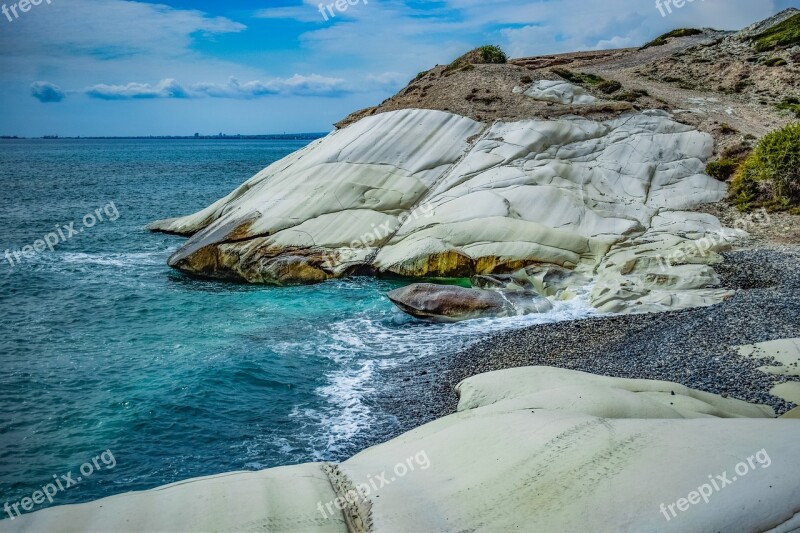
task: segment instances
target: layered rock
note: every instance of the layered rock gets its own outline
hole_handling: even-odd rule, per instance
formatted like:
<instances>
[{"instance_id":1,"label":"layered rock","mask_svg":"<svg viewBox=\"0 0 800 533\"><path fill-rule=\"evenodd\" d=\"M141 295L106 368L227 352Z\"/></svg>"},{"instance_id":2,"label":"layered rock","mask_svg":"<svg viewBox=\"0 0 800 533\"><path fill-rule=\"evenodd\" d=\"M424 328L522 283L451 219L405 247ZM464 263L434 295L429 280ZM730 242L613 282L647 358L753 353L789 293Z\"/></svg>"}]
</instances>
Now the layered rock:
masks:
<instances>
[{"instance_id":1,"label":"layered rock","mask_svg":"<svg viewBox=\"0 0 800 533\"><path fill-rule=\"evenodd\" d=\"M793 418L772 419L772 409L689 389L674 383L611 378L552 368L531 367L480 375L461 382L459 412L428 424L388 442L369 449L340 464L308 464L256 472L229 474L187 481L150 491L121 495L86 504L53 508L2 523L4 531L118 531L307 531L311 532L454 531L621 531L756 531L789 532L800 528L800 463L796 459L796 443L800 436L800 423Z\"/></svg>"},{"instance_id":2,"label":"layered rock","mask_svg":"<svg viewBox=\"0 0 800 533\"><path fill-rule=\"evenodd\" d=\"M494 123L489 127L467 118L432 110L403 110L367 117L268 167L225 198L194 215L152 224L154 230L193 235L169 260L170 265L188 273L217 278L276 284L317 282L354 273L386 273L411 277L462 277L512 272L533 265L554 265L609 280L592 296L598 308L622 312L658 310L715 303L729 294L709 288L716 280L711 270L703 267L673 268L683 263L670 257L689 243L721 232L718 220L687 211L699 204L721 200L726 186L704 174L704 162L712 153L712 137L675 122L663 112L651 111L600 122L574 117ZM667 276L654 277L647 264L670 258ZM692 259L692 263L713 264L715 255ZM628 269L629 257L649 257ZM633 272L638 278L621 279Z\"/></svg>"}]
</instances>

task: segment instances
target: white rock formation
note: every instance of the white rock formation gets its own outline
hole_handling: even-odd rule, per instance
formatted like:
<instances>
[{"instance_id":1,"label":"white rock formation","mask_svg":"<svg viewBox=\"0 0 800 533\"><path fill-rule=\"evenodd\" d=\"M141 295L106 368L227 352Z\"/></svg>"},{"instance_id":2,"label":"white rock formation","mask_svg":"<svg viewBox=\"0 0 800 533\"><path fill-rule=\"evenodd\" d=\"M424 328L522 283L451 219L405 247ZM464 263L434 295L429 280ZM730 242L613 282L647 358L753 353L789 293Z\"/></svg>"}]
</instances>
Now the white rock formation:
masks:
<instances>
[{"instance_id":1,"label":"white rock formation","mask_svg":"<svg viewBox=\"0 0 800 533\"><path fill-rule=\"evenodd\" d=\"M536 367L494 372L462 381L459 411L359 454L339 465L307 464L258 472L229 474L193 480L150 491L117 496L81 505L57 507L0 523L3 531L179 532L232 531L313 532L456 532L460 531L663 532L769 531L786 533L800 529L800 462L796 461L800 424L795 418L770 419L771 409L688 389L677 384L608 378L553 368ZM336 497L344 511L336 511Z\"/></svg>"},{"instance_id":2,"label":"white rock formation","mask_svg":"<svg viewBox=\"0 0 800 533\"><path fill-rule=\"evenodd\" d=\"M770 358L774 359L779 364L761 367L759 370L769 374L800 377L800 338L789 338L785 339L780 339L749 345L739 346L738 351L741 356L757 359Z\"/></svg>"},{"instance_id":3,"label":"white rock formation","mask_svg":"<svg viewBox=\"0 0 800 533\"><path fill-rule=\"evenodd\" d=\"M774 359L778 364L759 367L763 372L775 375L784 376L800 377L800 338L791 338L787 339L779 339L751 345L739 346L739 355L756 359ZM792 380L777 384L770 390L770 394L796 404L800 403L800 382Z\"/></svg>"},{"instance_id":4,"label":"white rock formation","mask_svg":"<svg viewBox=\"0 0 800 533\"><path fill-rule=\"evenodd\" d=\"M583 88L564 81L541 80L536 82L529 88L522 93L536 100L571 105L591 104L597 102L596 98Z\"/></svg>"},{"instance_id":5,"label":"white rock formation","mask_svg":"<svg viewBox=\"0 0 800 533\"><path fill-rule=\"evenodd\" d=\"M679 384L662 381L616 378L551 367L523 367L481 374L470 378L458 384L459 401L458 410L463 411L485 407L501 405L505 409L512 405L532 407L591 415L606 418L757 418L771 418L775 416L772 408L691 389Z\"/></svg>"},{"instance_id":6,"label":"white rock formation","mask_svg":"<svg viewBox=\"0 0 800 533\"><path fill-rule=\"evenodd\" d=\"M640 312L712 304L730 295L725 291L706 289L717 280L708 265L719 258L712 252L723 248L734 235L723 233L716 218L688 211L699 204L721 200L726 186L704 174L704 162L712 153L712 137L671 120L665 113L656 111L630 115L603 123L580 118L497 123L487 127L470 119L432 110L401 110L365 118L268 167L225 198L194 215L153 224L152 229L194 235L169 261L176 268L203 276L278 284L315 282L356 272L387 272L408 276L462 277L512 271L538 263L556 264L599 278L593 301L603 311ZM707 252L689 260L680 252L699 239L716 239ZM658 276L651 270L657 265L668 265Z\"/></svg>"},{"instance_id":7,"label":"white rock formation","mask_svg":"<svg viewBox=\"0 0 800 533\"><path fill-rule=\"evenodd\" d=\"M190 533L248 531L338 533L347 531L344 518L341 514L325 518L316 510L317 501L327 502L337 497L320 462L253 472L229 473L183 481L151 490L119 495L80 505L68 505L47 509L0 523L0 530L6 533L19 532L33 533L80 532L113 533Z\"/></svg>"}]
</instances>

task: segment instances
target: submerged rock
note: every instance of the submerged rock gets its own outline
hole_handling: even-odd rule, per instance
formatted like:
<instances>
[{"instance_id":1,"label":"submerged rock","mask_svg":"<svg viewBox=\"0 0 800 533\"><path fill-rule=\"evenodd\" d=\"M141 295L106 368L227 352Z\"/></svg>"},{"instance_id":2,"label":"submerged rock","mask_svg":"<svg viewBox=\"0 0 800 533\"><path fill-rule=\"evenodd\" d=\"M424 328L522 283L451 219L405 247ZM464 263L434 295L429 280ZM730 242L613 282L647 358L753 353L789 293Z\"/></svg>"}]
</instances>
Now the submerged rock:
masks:
<instances>
[{"instance_id":1,"label":"submerged rock","mask_svg":"<svg viewBox=\"0 0 800 533\"><path fill-rule=\"evenodd\" d=\"M441 322L453 322L481 318L505 317L547 312L552 309L552 304L536 292L526 291L508 291L488 290L422 283L411 285L388 293L389 299L404 312L418 318Z\"/></svg>"}]
</instances>

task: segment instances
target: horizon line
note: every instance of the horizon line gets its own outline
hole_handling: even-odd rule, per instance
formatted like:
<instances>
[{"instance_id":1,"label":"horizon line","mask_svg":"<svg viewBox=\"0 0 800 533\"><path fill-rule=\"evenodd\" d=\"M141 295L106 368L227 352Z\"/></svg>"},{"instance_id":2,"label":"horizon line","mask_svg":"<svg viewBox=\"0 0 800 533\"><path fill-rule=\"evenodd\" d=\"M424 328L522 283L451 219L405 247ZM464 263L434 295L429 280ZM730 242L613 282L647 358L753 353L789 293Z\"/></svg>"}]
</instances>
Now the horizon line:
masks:
<instances>
[{"instance_id":1,"label":"horizon line","mask_svg":"<svg viewBox=\"0 0 800 533\"><path fill-rule=\"evenodd\" d=\"M12 135L0 135L0 140L48 140L77 139L246 139L269 138L294 137L320 137L328 135L331 131L325 132L321 131L317 132L281 133L259 134L219 134L207 135L203 134L183 135L74 135L44 135L34 136Z\"/></svg>"}]
</instances>

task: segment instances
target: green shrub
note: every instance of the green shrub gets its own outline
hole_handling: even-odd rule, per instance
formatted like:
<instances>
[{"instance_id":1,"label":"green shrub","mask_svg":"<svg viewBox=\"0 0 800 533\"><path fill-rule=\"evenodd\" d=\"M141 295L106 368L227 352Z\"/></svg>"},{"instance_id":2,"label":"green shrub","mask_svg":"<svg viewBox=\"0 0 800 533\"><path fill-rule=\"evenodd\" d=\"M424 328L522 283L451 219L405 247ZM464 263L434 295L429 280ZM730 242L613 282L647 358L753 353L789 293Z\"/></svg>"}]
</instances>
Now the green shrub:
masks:
<instances>
[{"instance_id":1,"label":"green shrub","mask_svg":"<svg viewBox=\"0 0 800 533\"><path fill-rule=\"evenodd\" d=\"M793 97L786 97L782 102L775 105L777 109L789 111L794 113L800 119L800 99Z\"/></svg>"},{"instance_id":2,"label":"green shrub","mask_svg":"<svg viewBox=\"0 0 800 533\"><path fill-rule=\"evenodd\" d=\"M475 70L475 65L461 58L459 58L444 69L444 76L449 76L457 72Z\"/></svg>"},{"instance_id":3,"label":"green shrub","mask_svg":"<svg viewBox=\"0 0 800 533\"><path fill-rule=\"evenodd\" d=\"M571 83L583 85L598 85L606 81L601 77L591 74L576 72L561 68L553 68L551 71Z\"/></svg>"},{"instance_id":4,"label":"green shrub","mask_svg":"<svg viewBox=\"0 0 800 533\"><path fill-rule=\"evenodd\" d=\"M458 58L446 67L444 71L445 75L450 75L456 72L463 71L473 70L476 64L503 64L507 62L507 56L499 46L486 45L475 49L465 54Z\"/></svg>"},{"instance_id":5,"label":"green shrub","mask_svg":"<svg viewBox=\"0 0 800 533\"><path fill-rule=\"evenodd\" d=\"M477 50L480 55L482 62L488 64L506 64L508 59L504 51L499 46L489 45L478 48Z\"/></svg>"},{"instance_id":6,"label":"green shrub","mask_svg":"<svg viewBox=\"0 0 800 533\"><path fill-rule=\"evenodd\" d=\"M620 82L612 80L602 81L602 82L598 83L597 88L602 92L606 94L611 94L616 92L623 88Z\"/></svg>"},{"instance_id":7,"label":"green shrub","mask_svg":"<svg viewBox=\"0 0 800 533\"><path fill-rule=\"evenodd\" d=\"M753 85L752 81L745 79L746 80L741 80L736 83L733 88L733 92L737 93L741 93L745 91L748 87Z\"/></svg>"},{"instance_id":8,"label":"green shrub","mask_svg":"<svg viewBox=\"0 0 800 533\"><path fill-rule=\"evenodd\" d=\"M623 92L618 95L614 96L613 99L619 101L631 102L632 103L636 101L641 97L645 96L649 96L648 92L644 90L629 90Z\"/></svg>"},{"instance_id":9,"label":"green shrub","mask_svg":"<svg viewBox=\"0 0 800 533\"><path fill-rule=\"evenodd\" d=\"M764 61L764 65L768 67L772 67L785 66L787 65L787 61L780 57L773 57Z\"/></svg>"},{"instance_id":10,"label":"green shrub","mask_svg":"<svg viewBox=\"0 0 800 533\"><path fill-rule=\"evenodd\" d=\"M731 202L741 210L763 207L772 210L789 210L800 213L800 123L794 123L772 132L762 138L753 152L737 170L733 179L730 194Z\"/></svg>"},{"instance_id":11,"label":"green shrub","mask_svg":"<svg viewBox=\"0 0 800 533\"><path fill-rule=\"evenodd\" d=\"M765 52L781 48L785 48L800 44L800 14L796 14L788 19L762 33L749 38L754 42L756 50L760 52Z\"/></svg>"},{"instance_id":12,"label":"green shrub","mask_svg":"<svg viewBox=\"0 0 800 533\"><path fill-rule=\"evenodd\" d=\"M702 30L696 29L682 28L684 29L677 29L662 35L650 42L644 45L641 49L645 49L656 46L666 45L669 39L674 38L684 37L702 34Z\"/></svg>"},{"instance_id":13,"label":"green shrub","mask_svg":"<svg viewBox=\"0 0 800 533\"><path fill-rule=\"evenodd\" d=\"M706 173L710 176L721 181L727 181L736 171L740 164L740 162L732 159L721 159L721 160L709 163L706 167Z\"/></svg>"},{"instance_id":14,"label":"green shrub","mask_svg":"<svg viewBox=\"0 0 800 533\"><path fill-rule=\"evenodd\" d=\"M723 150L721 157L724 159L733 159L740 163L752 152L753 148L749 143L738 143ZM748 134L743 137L748 140L756 140L756 137L750 134Z\"/></svg>"}]
</instances>

